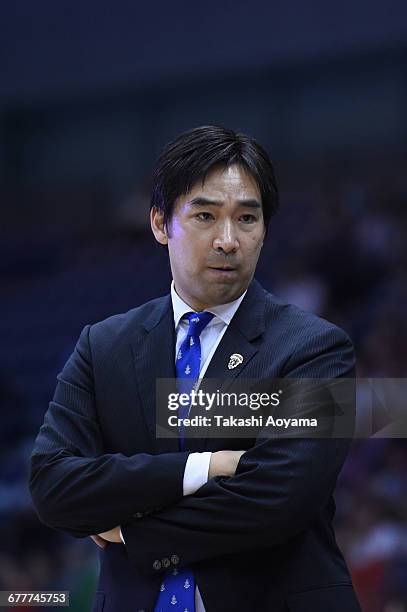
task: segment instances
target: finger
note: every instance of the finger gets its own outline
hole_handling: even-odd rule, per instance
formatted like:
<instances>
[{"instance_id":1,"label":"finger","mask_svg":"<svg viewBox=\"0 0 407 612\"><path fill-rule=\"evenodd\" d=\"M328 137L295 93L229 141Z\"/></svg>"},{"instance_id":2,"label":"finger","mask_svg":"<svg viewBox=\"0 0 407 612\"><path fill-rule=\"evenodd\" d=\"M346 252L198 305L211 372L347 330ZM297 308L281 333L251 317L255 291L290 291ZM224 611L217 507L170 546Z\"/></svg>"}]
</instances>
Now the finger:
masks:
<instances>
[{"instance_id":1,"label":"finger","mask_svg":"<svg viewBox=\"0 0 407 612\"><path fill-rule=\"evenodd\" d=\"M106 541L98 535L94 535L90 536L95 543L101 548L104 549L106 546Z\"/></svg>"}]
</instances>

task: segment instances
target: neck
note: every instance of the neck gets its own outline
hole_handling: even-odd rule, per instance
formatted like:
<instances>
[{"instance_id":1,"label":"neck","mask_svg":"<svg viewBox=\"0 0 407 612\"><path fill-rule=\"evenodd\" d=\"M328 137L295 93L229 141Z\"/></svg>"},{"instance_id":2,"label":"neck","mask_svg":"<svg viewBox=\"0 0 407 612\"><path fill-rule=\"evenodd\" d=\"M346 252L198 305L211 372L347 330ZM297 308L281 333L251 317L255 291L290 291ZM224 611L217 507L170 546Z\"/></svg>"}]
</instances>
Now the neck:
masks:
<instances>
[{"instance_id":1,"label":"neck","mask_svg":"<svg viewBox=\"0 0 407 612\"><path fill-rule=\"evenodd\" d=\"M214 303L202 303L190 296L185 295L182 291L177 290L174 282L174 289L178 296L195 312L201 312L219 306L223 306L231 303L235 301L243 294L246 289L242 290L239 294L230 299L226 301L222 301Z\"/></svg>"}]
</instances>

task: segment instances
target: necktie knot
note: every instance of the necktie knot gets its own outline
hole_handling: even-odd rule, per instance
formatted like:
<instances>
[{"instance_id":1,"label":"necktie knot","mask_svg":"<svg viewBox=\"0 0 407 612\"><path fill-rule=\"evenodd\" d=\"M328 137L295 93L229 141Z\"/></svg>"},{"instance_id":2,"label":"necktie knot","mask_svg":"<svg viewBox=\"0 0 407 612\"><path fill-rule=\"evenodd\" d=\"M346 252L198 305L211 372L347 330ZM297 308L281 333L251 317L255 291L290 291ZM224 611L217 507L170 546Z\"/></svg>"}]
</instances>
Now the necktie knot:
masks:
<instances>
[{"instance_id":1,"label":"necktie knot","mask_svg":"<svg viewBox=\"0 0 407 612\"><path fill-rule=\"evenodd\" d=\"M185 316L189 323L188 335L196 338L200 336L200 335L203 330L213 317L213 313L204 311L199 313L191 312L187 313Z\"/></svg>"}]
</instances>

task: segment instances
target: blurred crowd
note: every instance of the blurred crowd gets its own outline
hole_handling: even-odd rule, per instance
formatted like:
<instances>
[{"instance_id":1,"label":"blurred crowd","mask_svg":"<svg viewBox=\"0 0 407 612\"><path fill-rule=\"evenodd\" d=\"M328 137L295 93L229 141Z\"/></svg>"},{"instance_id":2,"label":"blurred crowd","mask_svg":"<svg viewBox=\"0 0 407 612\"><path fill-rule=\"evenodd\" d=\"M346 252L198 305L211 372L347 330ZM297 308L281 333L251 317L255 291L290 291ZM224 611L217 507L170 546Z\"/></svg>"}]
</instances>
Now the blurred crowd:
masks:
<instances>
[{"instance_id":1,"label":"blurred crowd","mask_svg":"<svg viewBox=\"0 0 407 612\"><path fill-rule=\"evenodd\" d=\"M97 574L96 549L91 539L75 540L42 526L33 512L27 488L28 463L32 445L55 384L55 377L68 357L83 326L167 292L170 275L165 253L155 244L147 229L137 222L138 215L124 216L119 204L97 232L91 223L77 235L64 233L62 228L40 231L33 236L4 236L0 250L1 272L4 278L0 327L0 399L2 410L0 437L0 590L21 589L71 590L71 610L88 610ZM361 378L404 378L407 366L407 282L407 188L406 157L400 154L386 159L371 155L355 159L280 164L276 175L280 178L281 210L271 224L256 277L275 294L324 317L344 328L354 340L357 356L357 375ZM336 526L338 542L350 566L364 612L407 612L407 442L402 438L356 439L339 481L336 496L337 509ZM135 211L149 205L143 197L126 200L126 211L133 200Z\"/></svg>"}]
</instances>

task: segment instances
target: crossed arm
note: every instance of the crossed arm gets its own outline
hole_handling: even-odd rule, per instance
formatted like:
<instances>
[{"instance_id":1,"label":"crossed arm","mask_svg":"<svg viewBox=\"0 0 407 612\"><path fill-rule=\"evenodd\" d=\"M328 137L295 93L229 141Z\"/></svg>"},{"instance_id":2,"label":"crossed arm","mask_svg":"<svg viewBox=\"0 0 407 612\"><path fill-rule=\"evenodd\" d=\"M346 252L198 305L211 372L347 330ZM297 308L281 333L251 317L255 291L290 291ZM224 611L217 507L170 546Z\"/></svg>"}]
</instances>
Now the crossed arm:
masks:
<instances>
[{"instance_id":1,"label":"crossed arm","mask_svg":"<svg viewBox=\"0 0 407 612\"><path fill-rule=\"evenodd\" d=\"M112 527L121 525L130 561L141 571L150 572L155 558L178 554L182 565L240 551L277 545L301 532L324 509L350 445L347 439L261 439L239 459L237 470L213 469L208 482L192 495L183 497L183 477L188 453L168 453L159 455L139 454L129 457L119 454L103 454L103 444L92 392L92 373L86 336L83 332L74 354L59 378L57 389L36 442L32 456L30 488L38 514L46 524L78 537L100 534L117 539L118 532L111 534ZM351 376L353 372L353 350L346 336L338 330L330 333L326 341L316 343L323 348L315 352L315 345L303 348L300 360L293 358L289 375L296 377L316 377ZM141 520L134 516L139 512L144 514Z\"/></svg>"},{"instance_id":2,"label":"crossed arm","mask_svg":"<svg viewBox=\"0 0 407 612\"><path fill-rule=\"evenodd\" d=\"M234 475L239 461L244 452L245 451L227 450L223 450L210 453L209 465L207 470L207 474L205 478L205 482L217 476L222 476L229 477ZM120 525L114 528L97 535L91 535L91 537L96 544L103 549L106 546L107 542L118 543L125 543L122 535ZM184 476L184 485L185 483L185 474Z\"/></svg>"}]
</instances>

